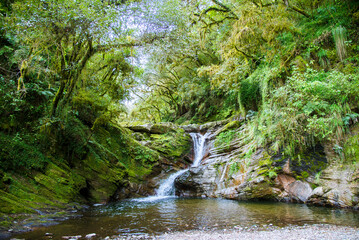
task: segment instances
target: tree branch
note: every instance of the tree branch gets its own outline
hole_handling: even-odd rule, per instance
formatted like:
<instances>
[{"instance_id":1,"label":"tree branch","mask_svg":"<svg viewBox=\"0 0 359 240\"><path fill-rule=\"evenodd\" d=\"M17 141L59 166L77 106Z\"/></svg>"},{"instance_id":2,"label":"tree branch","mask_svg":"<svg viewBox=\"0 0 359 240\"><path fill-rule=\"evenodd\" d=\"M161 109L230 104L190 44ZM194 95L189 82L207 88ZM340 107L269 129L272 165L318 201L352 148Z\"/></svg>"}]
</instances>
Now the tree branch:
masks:
<instances>
[{"instance_id":1,"label":"tree branch","mask_svg":"<svg viewBox=\"0 0 359 240\"><path fill-rule=\"evenodd\" d=\"M283 0L283 4L287 6L288 8L297 12L308 18L311 18L311 15L310 15L303 10L295 6L290 4L288 0Z\"/></svg>"}]
</instances>

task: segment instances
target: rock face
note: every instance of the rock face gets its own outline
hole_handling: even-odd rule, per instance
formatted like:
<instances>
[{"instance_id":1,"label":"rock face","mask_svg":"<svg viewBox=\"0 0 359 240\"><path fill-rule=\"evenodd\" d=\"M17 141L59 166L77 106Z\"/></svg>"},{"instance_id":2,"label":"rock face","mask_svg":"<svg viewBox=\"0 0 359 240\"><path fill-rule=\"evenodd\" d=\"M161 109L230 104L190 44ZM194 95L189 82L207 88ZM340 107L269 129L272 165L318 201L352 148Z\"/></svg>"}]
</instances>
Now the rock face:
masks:
<instances>
[{"instance_id":1,"label":"rock face","mask_svg":"<svg viewBox=\"0 0 359 240\"><path fill-rule=\"evenodd\" d=\"M319 205L325 205L345 207L358 207L359 198L359 185L356 179L356 175L353 169L354 168L336 166L332 166L324 170L320 179L320 187L315 188L309 200L312 203Z\"/></svg>"},{"instance_id":2,"label":"rock face","mask_svg":"<svg viewBox=\"0 0 359 240\"><path fill-rule=\"evenodd\" d=\"M251 157L245 157L249 147L241 144L239 129L234 130L239 134L225 146L216 144L216 139L220 138L219 134L229 130L215 129L210 141L211 147L209 155L202 161L202 165L194 167L176 179L175 184L178 195L183 196L206 197L219 197L240 200L265 199L280 201L300 202L326 206L353 207L358 209L359 197L359 172L356 164L344 164L335 160L328 152L328 148L316 147L315 151L305 154L299 158L285 158L280 155L275 156L271 155L264 149L257 150Z\"/></svg>"}]
</instances>

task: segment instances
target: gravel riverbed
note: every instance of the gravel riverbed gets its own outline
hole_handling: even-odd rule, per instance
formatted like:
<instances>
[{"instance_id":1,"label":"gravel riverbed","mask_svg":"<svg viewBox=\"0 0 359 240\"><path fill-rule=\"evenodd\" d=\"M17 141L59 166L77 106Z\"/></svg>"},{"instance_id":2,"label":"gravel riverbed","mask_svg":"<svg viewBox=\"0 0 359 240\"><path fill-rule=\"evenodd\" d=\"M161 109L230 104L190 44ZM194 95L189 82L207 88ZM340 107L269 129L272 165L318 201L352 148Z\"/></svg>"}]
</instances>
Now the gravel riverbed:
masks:
<instances>
[{"instance_id":1,"label":"gravel riverbed","mask_svg":"<svg viewBox=\"0 0 359 240\"><path fill-rule=\"evenodd\" d=\"M243 239L250 240L254 239L277 240L279 239L292 240L350 240L359 239L359 228L328 225L312 225L312 226L276 228L276 229L259 230L253 229L246 230L240 229L236 229L216 231L199 231L179 232L166 234L156 237L156 239L165 239L169 240L176 239L176 240L181 239L212 240L224 239L228 240L235 239Z\"/></svg>"},{"instance_id":2,"label":"gravel riverbed","mask_svg":"<svg viewBox=\"0 0 359 240\"><path fill-rule=\"evenodd\" d=\"M239 228L220 230L196 230L181 232L167 233L157 236L153 236L143 235L127 237L111 237L104 238L107 240L134 239L148 239L171 240L188 240L192 239L199 240L217 240L221 239L226 240L242 239L249 240L277 240L281 239L286 240L359 240L359 228L320 224L318 225L294 226L281 228L277 227L271 227L266 229L260 228Z\"/></svg>"}]
</instances>

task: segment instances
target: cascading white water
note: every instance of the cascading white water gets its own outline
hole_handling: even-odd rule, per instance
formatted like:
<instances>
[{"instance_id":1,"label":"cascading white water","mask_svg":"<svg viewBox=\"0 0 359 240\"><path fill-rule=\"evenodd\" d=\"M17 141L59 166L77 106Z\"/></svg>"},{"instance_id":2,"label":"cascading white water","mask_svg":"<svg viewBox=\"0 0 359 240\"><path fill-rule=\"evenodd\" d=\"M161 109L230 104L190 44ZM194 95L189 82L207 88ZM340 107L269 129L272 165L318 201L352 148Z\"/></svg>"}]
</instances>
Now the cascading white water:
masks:
<instances>
[{"instance_id":1,"label":"cascading white water","mask_svg":"<svg viewBox=\"0 0 359 240\"><path fill-rule=\"evenodd\" d=\"M196 167L200 165L201 160L202 160L205 153L205 146L207 134L203 135L199 133L190 133L190 137L191 136L193 141L194 155L194 160L191 166L192 167ZM156 196L162 197L165 196L174 196L175 194L174 182L177 177L181 175L185 172L189 170L188 169L184 169L177 172L169 176L160 186L156 192Z\"/></svg>"},{"instance_id":2,"label":"cascading white water","mask_svg":"<svg viewBox=\"0 0 359 240\"><path fill-rule=\"evenodd\" d=\"M171 175L161 184L156 192L156 196L162 197L163 196L171 196L175 195L175 193L174 182L177 177L181 175L185 172L189 170L187 169L183 169L185 170L181 170Z\"/></svg>"},{"instance_id":3,"label":"cascading white water","mask_svg":"<svg viewBox=\"0 0 359 240\"><path fill-rule=\"evenodd\" d=\"M192 165L191 166L191 167L195 167L199 166L204 156L206 150L205 146L207 134L203 135L199 133L190 133L191 136L193 141L194 147L194 160Z\"/></svg>"},{"instance_id":4,"label":"cascading white water","mask_svg":"<svg viewBox=\"0 0 359 240\"><path fill-rule=\"evenodd\" d=\"M142 199L136 199L136 201L155 201L161 199L175 196L175 188L174 183L176 178L183 174L185 172L189 170L189 169L178 170L177 172L170 175L159 187L156 191L156 195ZM191 136L193 141L194 155L194 159L192 164L191 167L195 167L199 166L204 156L206 149L206 139L208 135L207 134L203 135L199 133L190 133L190 137Z\"/></svg>"}]
</instances>

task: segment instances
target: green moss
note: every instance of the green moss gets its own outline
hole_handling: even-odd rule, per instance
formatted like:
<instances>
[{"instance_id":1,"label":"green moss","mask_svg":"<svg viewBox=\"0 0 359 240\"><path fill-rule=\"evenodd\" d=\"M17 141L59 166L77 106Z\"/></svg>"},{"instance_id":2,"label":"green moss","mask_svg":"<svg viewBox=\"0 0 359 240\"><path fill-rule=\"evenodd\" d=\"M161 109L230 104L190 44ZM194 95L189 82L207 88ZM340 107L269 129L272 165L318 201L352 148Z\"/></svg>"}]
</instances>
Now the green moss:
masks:
<instances>
[{"instance_id":1,"label":"green moss","mask_svg":"<svg viewBox=\"0 0 359 240\"><path fill-rule=\"evenodd\" d=\"M86 197L93 201L98 202L107 201L113 195L120 186L126 185L128 181L135 182L141 182L151 173L153 168L159 162L159 154L155 151L142 145L131 137L131 133L117 126L109 126L97 128L88 144L88 153L84 159L75 163L75 169L76 173L86 179L89 196Z\"/></svg>"},{"instance_id":2,"label":"green moss","mask_svg":"<svg viewBox=\"0 0 359 240\"><path fill-rule=\"evenodd\" d=\"M167 134L151 134L151 142L149 146L150 148L159 152L166 158L170 160L176 161L189 152L191 147L191 139L189 135L185 133L183 129L178 129L178 130L166 133Z\"/></svg>"},{"instance_id":3,"label":"green moss","mask_svg":"<svg viewBox=\"0 0 359 240\"><path fill-rule=\"evenodd\" d=\"M31 213L35 212L34 209L32 209L24 204L18 201L19 199L15 196L0 190L0 211L6 213Z\"/></svg>"},{"instance_id":4,"label":"green moss","mask_svg":"<svg viewBox=\"0 0 359 240\"><path fill-rule=\"evenodd\" d=\"M305 171L302 171L301 174L301 178L305 179L309 177L309 173Z\"/></svg>"},{"instance_id":5,"label":"green moss","mask_svg":"<svg viewBox=\"0 0 359 240\"><path fill-rule=\"evenodd\" d=\"M227 130L229 131L224 131L219 134L216 138L214 145L217 147L220 147L224 149L224 150L228 150L230 147L232 142L237 136L237 131L235 130Z\"/></svg>"},{"instance_id":6,"label":"green moss","mask_svg":"<svg viewBox=\"0 0 359 240\"><path fill-rule=\"evenodd\" d=\"M240 163L236 162L235 162L230 165L230 166L228 175L231 176L235 173L237 173L240 169L240 165L241 167Z\"/></svg>"},{"instance_id":7,"label":"green moss","mask_svg":"<svg viewBox=\"0 0 359 240\"><path fill-rule=\"evenodd\" d=\"M6 228L4 229L10 228L10 227L12 223L11 221L3 220L5 221L0 221L0 228Z\"/></svg>"},{"instance_id":8,"label":"green moss","mask_svg":"<svg viewBox=\"0 0 359 240\"><path fill-rule=\"evenodd\" d=\"M259 161L259 166L271 166L273 162L270 158L265 158Z\"/></svg>"},{"instance_id":9,"label":"green moss","mask_svg":"<svg viewBox=\"0 0 359 240\"><path fill-rule=\"evenodd\" d=\"M49 163L40 171L29 171L24 177L14 173L0 171L0 211L4 213L34 213L36 209L59 209L70 206L72 201L81 202L102 202L110 199L120 187L125 186L130 182L143 182L148 175L152 173L154 166L158 165L160 158L160 152L167 158L176 161L190 150L191 143L190 138L182 129L159 135L152 135L154 145L150 148L142 145L131 137L132 132L127 131L120 127L114 125L98 126L90 132L89 128L76 119L69 119L65 126L64 133L51 135L61 137L66 143L49 145L53 157L49 157ZM66 159L56 157L58 153ZM62 155L66 151L66 156Z\"/></svg>"},{"instance_id":10,"label":"green moss","mask_svg":"<svg viewBox=\"0 0 359 240\"><path fill-rule=\"evenodd\" d=\"M44 174L38 173L34 178L37 183L43 186L53 193L57 200L65 203L75 199L80 189L86 186L86 182L84 178L74 173L68 166L62 165L62 167L57 166L53 163L48 165Z\"/></svg>"},{"instance_id":11,"label":"green moss","mask_svg":"<svg viewBox=\"0 0 359 240\"><path fill-rule=\"evenodd\" d=\"M347 138L344 145L343 150L346 162L348 163L355 164L359 162L359 134L358 136L359 131L359 127L357 125L356 128L353 129L352 132Z\"/></svg>"},{"instance_id":12,"label":"green moss","mask_svg":"<svg viewBox=\"0 0 359 240\"><path fill-rule=\"evenodd\" d=\"M249 199L275 199L276 197L275 193L274 193L271 185L267 182L261 182L259 183L249 187L246 187L244 190L246 193Z\"/></svg>"},{"instance_id":13,"label":"green moss","mask_svg":"<svg viewBox=\"0 0 359 240\"><path fill-rule=\"evenodd\" d=\"M235 120L236 121L232 121L228 123L217 132L217 135L221 134L222 132L226 132L226 131L234 129L238 129L242 124L242 122Z\"/></svg>"},{"instance_id":14,"label":"green moss","mask_svg":"<svg viewBox=\"0 0 359 240\"><path fill-rule=\"evenodd\" d=\"M290 167L294 173L297 178L302 179L308 178L309 176L313 176L327 167L328 163L324 152L322 148L318 147L317 151L309 151L305 153L299 154L291 158L290 165Z\"/></svg>"},{"instance_id":15,"label":"green moss","mask_svg":"<svg viewBox=\"0 0 359 240\"><path fill-rule=\"evenodd\" d=\"M34 212L34 209L48 208L60 208L65 207L63 200L52 191L46 188L34 180L27 177L16 175L7 175L8 180L5 189L1 190L1 196L0 211L6 213L15 213L30 212Z\"/></svg>"}]
</instances>

